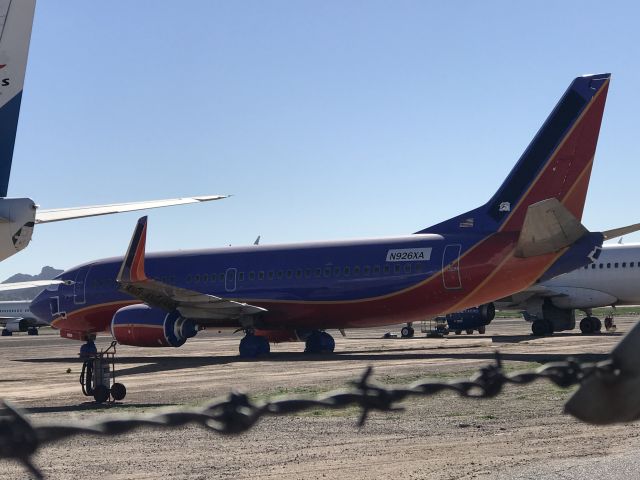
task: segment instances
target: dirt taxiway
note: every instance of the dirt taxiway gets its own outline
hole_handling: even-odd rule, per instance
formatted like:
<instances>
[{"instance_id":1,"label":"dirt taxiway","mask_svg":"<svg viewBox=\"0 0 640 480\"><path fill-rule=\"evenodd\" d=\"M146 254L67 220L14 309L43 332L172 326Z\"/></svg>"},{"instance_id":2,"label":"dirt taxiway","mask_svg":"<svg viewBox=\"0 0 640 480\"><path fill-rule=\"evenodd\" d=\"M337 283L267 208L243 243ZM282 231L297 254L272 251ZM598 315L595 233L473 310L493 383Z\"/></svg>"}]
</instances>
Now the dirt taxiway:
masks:
<instances>
[{"instance_id":1,"label":"dirt taxiway","mask_svg":"<svg viewBox=\"0 0 640 480\"><path fill-rule=\"evenodd\" d=\"M637 452L640 448L640 423L594 428L562 414L563 404L571 393L544 382L524 387L510 387L494 400L463 399L451 394L407 401L403 412L373 413L364 427L357 429L358 409L315 411L290 416L263 419L255 428L239 436L225 437L194 426L173 430L143 429L123 436L107 438L82 436L44 447L33 459L49 479L73 479L89 474L94 478L108 479L309 478L536 478L633 477L638 470ZM129 390L124 402L110 407L97 407L80 393L78 343L58 338L53 332L35 337L20 335L0 338L0 397L29 410L35 422L67 422L71 419L91 420L103 415L153 412L156 407L170 405L196 405L239 388L259 399L282 394L317 394L345 386L371 364L377 381L388 384L402 384L426 377L444 380L468 377L476 369L491 362L496 349L502 353L507 370L528 369L571 355L587 360L600 360L635 322L637 318L617 318L618 333L587 336L572 333L537 339L529 335L529 325L521 320L495 319L486 335L458 336L442 339L382 339L383 329L348 331L345 339L336 332L336 354L325 356L302 355L303 344L277 344L268 358L251 361L237 359L238 336L203 332L179 349L147 349L118 346L118 378ZM0 478L25 479L26 473L16 462L0 461ZM99 347L107 347L110 337L99 337Z\"/></svg>"}]
</instances>

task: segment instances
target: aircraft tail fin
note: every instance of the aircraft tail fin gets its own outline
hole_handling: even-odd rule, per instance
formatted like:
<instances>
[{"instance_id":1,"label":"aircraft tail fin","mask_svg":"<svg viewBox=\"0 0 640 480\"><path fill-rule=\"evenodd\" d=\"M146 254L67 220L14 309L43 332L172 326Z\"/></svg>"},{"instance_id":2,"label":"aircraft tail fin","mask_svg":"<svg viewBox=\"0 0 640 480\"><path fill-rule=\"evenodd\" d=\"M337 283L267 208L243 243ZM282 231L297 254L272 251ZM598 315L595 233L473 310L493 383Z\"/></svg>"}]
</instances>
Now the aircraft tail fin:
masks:
<instances>
[{"instance_id":1,"label":"aircraft tail fin","mask_svg":"<svg viewBox=\"0 0 640 480\"><path fill-rule=\"evenodd\" d=\"M609 73L578 77L573 81L504 182L488 203L483 206L416 233L445 233L470 231L485 232L522 230L528 207L543 200L555 198L577 219L581 220L610 79Z\"/></svg>"},{"instance_id":2,"label":"aircraft tail fin","mask_svg":"<svg viewBox=\"0 0 640 480\"><path fill-rule=\"evenodd\" d=\"M7 192L16 134L25 74L36 0L0 0L0 197L7 197Z\"/></svg>"}]
</instances>

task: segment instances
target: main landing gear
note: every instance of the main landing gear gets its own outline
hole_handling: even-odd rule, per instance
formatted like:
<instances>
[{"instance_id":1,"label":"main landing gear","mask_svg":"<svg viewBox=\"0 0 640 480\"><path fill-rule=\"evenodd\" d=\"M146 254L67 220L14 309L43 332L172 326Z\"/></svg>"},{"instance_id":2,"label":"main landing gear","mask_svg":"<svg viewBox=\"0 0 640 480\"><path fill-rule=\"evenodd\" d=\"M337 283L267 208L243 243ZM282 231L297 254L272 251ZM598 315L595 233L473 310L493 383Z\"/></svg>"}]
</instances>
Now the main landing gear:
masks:
<instances>
[{"instance_id":1,"label":"main landing gear","mask_svg":"<svg viewBox=\"0 0 640 480\"><path fill-rule=\"evenodd\" d=\"M335 346L335 339L328 333L326 331L314 330L305 341L305 353L316 354L333 353Z\"/></svg>"},{"instance_id":2,"label":"main landing gear","mask_svg":"<svg viewBox=\"0 0 640 480\"><path fill-rule=\"evenodd\" d=\"M245 358L255 358L259 356L268 355L270 352L270 347L268 339L265 337L255 335L252 330L247 330L245 336L240 342L239 349L240 357Z\"/></svg>"},{"instance_id":3,"label":"main landing gear","mask_svg":"<svg viewBox=\"0 0 640 480\"><path fill-rule=\"evenodd\" d=\"M541 336L552 335L554 331L554 325L552 321L544 319L545 318L541 318L533 321L531 327L533 336Z\"/></svg>"},{"instance_id":4,"label":"main landing gear","mask_svg":"<svg viewBox=\"0 0 640 480\"><path fill-rule=\"evenodd\" d=\"M107 349L98 353L94 341L91 339L81 347L80 358L84 360L80 376L80 382L84 396L93 396L97 403L103 403L107 401L118 401L124 399L126 395L126 389L123 384L115 382L115 360L116 346L117 342L113 341Z\"/></svg>"},{"instance_id":5,"label":"main landing gear","mask_svg":"<svg viewBox=\"0 0 640 480\"><path fill-rule=\"evenodd\" d=\"M596 317L589 315L581 320L580 325L580 329L583 335L584 334L601 333L602 322Z\"/></svg>"}]
</instances>

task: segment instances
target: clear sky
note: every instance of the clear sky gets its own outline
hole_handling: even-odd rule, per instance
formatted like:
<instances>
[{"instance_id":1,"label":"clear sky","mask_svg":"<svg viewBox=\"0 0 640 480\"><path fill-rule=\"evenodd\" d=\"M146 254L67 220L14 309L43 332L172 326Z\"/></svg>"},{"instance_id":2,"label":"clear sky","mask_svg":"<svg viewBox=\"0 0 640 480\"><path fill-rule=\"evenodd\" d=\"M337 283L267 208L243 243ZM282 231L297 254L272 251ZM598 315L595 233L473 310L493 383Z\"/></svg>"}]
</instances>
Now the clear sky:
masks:
<instances>
[{"instance_id":1,"label":"clear sky","mask_svg":"<svg viewBox=\"0 0 640 480\"><path fill-rule=\"evenodd\" d=\"M638 115L640 111L640 14L637 2L565 1L311 1L113 0L106 2L38 0L9 195L32 197L43 209L226 192L235 196L224 201L149 211L148 251L250 244L260 234L265 243L393 235L413 232L484 203L498 187L572 79L580 74L609 72L613 74L583 221L590 230L601 230L639 222L640 154ZM37 273L44 264L66 269L84 261L125 253L138 213L38 225L29 248L0 264L0 280L16 272Z\"/></svg>"}]
</instances>

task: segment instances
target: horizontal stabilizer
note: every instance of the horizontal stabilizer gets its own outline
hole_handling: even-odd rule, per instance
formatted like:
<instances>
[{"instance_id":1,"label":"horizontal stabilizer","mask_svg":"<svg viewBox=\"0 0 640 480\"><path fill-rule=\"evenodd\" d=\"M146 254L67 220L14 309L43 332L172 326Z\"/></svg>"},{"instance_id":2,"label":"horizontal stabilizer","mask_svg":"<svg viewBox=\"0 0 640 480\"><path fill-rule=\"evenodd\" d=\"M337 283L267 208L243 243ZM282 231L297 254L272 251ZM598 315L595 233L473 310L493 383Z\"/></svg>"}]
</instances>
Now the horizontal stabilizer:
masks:
<instances>
[{"instance_id":1,"label":"horizontal stabilizer","mask_svg":"<svg viewBox=\"0 0 640 480\"><path fill-rule=\"evenodd\" d=\"M570 246L589 231L585 228L566 207L555 198L551 198L533 204L528 207L516 250L516 257L526 258L556 252L563 248Z\"/></svg>"},{"instance_id":2,"label":"horizontal stabilizer","mask_svg":"<svg viewBox=\"0 0 640 480\"><path fill-rule=\"evenodd\" d=\"M640 231L640 223L632 225L615 229L604 231L602 232L604 240L608 240L639 231Z\"/></svg>"},{"instance_id":3,"label":"horizontal stabilizer","mask_svg":"<svg viewBox=\"0 0 640 480\"><path fill-rule=\"evenodd\" d=\"M45 223L72 219L133 211L194 203L223 199L229 197L226 195L212 195L208 196L200 196L170 199L135 202L81 207L40 210L36 211L36 216L35 223Z\"/></svg>"}]
</instances>

